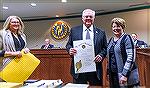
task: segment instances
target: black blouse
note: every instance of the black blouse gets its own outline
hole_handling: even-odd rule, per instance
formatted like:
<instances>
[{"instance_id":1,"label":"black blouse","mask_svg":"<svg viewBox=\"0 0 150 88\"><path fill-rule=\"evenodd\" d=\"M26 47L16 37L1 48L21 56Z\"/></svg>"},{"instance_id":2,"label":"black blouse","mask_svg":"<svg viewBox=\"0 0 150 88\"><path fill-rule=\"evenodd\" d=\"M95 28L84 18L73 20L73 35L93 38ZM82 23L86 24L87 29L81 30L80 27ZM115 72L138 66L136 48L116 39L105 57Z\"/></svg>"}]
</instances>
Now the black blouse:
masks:
<instances>
[{"instance_id":1,"label":"black blouse","mask_svg":"<svg viewBox=\"0 0 150 88\"><path fill-rule=\"evenodd\" d=\"M21 36L22 35L18 35L18 39L12 34L15 46L16 51L20 51L25 47L25 43Z\"/></svg>"}]
</instances>

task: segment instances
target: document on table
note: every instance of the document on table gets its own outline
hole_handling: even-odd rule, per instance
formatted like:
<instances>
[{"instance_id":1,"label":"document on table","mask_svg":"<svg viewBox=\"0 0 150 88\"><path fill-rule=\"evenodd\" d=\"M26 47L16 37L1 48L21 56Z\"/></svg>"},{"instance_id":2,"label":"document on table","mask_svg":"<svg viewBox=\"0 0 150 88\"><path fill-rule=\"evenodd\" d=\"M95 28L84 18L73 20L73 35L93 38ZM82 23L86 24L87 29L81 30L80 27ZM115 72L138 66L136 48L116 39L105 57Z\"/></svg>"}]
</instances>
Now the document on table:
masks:
<instances>
[{"instance_id":1,"label":"document on table","mask_svg":"<svg viewBox=\"0 0 150 88\"><path fill-rule=\"evenodd\" d=\"M24 84L20 83L17 83L5 82L0 82L0 88L19 88Z\"/></svg>"},{"instance_id":2,"label":"document on table","mask_svg":"<svg viewBox=\"0 0 150 88\"><path fill-rule=\"evenodd\" d=\"M96 65L94 61L95 54L94 51L94 45L92 41L90 40L80 40L76 41L73 41L73 46L77 51L77 52L74 56L74 61L75 73L81 73L92 72L96 71Z\"/></svg>"},{"instance_id":3,"label":"document on table","mask_svg":"<svg viewBox=\"0 0 150 88\"><path fill-rule=\"evenodd\" d=\"M87 84L77 84L69 83L64 86L61 88L88 88L90 86Z\"/></svg>"},{"instance_id":4,"label":"document on table","mask_svg":"<svg viewBox=\"0 0 150 88\"><path fill-rule=\"evenodd\" d=\"M25 54L23 50L20 52L22 53L22 57L21 58L17 58L17 57L12 60L0 73L0 78L1 78L7 82L11 82L22 83L29 78L29 77L39 64L40 62L40 60L36 58L33 54L29 53Z\"/></svg>"},{"instance_id":5,"label":"document on table","mask_svg":"<svg viewBox=\"0 0 150 88\"><path fill-rule=\"evenodd\" d=\"M63 83L61 80L62 79L57 79L59 80L41 80L34 83L30 83L20 88L61 88L61 87Z\"/></svg>"}]
</instances>

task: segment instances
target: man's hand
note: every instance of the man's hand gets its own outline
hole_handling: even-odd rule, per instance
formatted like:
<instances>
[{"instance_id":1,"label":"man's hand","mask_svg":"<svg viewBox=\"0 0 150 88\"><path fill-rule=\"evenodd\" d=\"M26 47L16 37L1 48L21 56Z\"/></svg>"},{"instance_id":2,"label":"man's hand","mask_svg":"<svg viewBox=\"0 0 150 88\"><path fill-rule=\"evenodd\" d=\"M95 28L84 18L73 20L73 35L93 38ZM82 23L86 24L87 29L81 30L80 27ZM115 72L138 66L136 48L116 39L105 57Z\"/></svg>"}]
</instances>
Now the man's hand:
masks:
<instances>
[{"instance_id":1,"label":"man's hand","mask_svg":"<svg viewBox=\"0 0 150 88\"><path fill-rule=\"evenodd\" d=\"M102 62L103 58L99 55L97 55L94 60L96 62Z\"/></svg>"},{"instance_id":2,"label":"man's hand","mask_svg":"<svg viewBox=\"0 0 150 88\"><path fill-rule=\"evenodd\" d=\"M74 48L70 48L69 53L71 55L75 55L77 52L78 51Z\"/></svg>"}]
</instances>

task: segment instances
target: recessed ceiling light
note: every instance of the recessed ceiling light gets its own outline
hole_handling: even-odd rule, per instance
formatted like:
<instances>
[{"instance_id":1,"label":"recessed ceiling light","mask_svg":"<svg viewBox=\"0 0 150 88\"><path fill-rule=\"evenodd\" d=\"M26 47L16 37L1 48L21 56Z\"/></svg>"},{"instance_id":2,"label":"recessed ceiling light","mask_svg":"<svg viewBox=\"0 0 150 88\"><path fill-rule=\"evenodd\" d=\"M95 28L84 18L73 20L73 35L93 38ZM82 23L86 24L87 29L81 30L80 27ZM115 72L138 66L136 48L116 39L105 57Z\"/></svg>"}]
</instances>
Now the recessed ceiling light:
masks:
<instances>
[{"instance_id":1,"label":"recessed ceiling light","mask_svg":"<svg viewBox=\"0 0 150 88\"><path fill-rule=\"evenodd\" d=\"M59 17L59 15L56 15L56 17Z\"/></svg>"},{"instance_id":2,"label":"recessed ceiling light","mask_svg":"<svg viewBox=\"0 0 150 88\"><path fill-rule=\"evenodd\" d=\"M4 6L3 5L3 9L8 9L8 7Z\"/></svg>"},{"instance_id":3,"label":"recessed ceiling light","mask_svg":"<svg viewBox=\"0 0 150 88\"><path fill-rule=\"evenodd\" d=\"M34 7L36 6L36 3L31 3L30 5Z\"/></svg>"},{"instance_id":4,"label":"recessed ceiling light","mask_svg":"<svg viewBox=\"0 0 150 88\"><path fill-rule=\"evenodd\" d=\"M61 2L67 2L67 0L61 0Z\"/></svg>"}]
</instances>

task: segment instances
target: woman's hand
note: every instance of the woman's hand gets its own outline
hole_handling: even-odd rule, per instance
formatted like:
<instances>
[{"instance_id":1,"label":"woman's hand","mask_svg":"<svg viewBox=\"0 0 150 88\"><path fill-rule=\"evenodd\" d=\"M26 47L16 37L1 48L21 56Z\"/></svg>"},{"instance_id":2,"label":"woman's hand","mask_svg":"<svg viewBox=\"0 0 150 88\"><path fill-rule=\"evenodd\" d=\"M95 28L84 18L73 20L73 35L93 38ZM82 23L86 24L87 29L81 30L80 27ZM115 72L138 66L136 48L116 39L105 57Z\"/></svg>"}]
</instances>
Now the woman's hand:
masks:
<instances>
[{"instance_id":1,"label":"woman's hand","mask_svg":"<svg viewBox=\"0 0 150 88\"><path fill-rule=\"evenodd\" d=\"M24 51L25 55L27 52L28 54L30 50L27 48L25 48Z\"/></svg>"},{"instance_id":2,"label":"woman's hand","mask_svg":"<svg viewBox=\"0 0 150 88\"><path fill-rule=\"evenodd\" d=\"M14 55L15 53L18 58L22 57L22 55L20 51L15 52L14 51Z\"/></svg>"},{"instance_id":3,"label":"woman's hand","mask_svg":"<svg viewBox=\"0 0 150 88\"><path fill-rule=\"evenodd\" d=\"M126 77L122 75L120 79L119 80L120 85L121 84L125 84L127 81L127 77Z\"/></svg>"},{"instance_id":4,"label":"woman's hand","mask_svg":"<svg viewBox=\"0 0 150 88\"><path fill-rule=\"evenodd\" d=\"M12 51L6 51L5 54L5 56L15 56L19 58L23 56L22 55L20 51L12 52L14 51L10 52Z\"/></svg>"},{"instance_id":5,"label":"woman's hand","mask_svg":"<svg viewBox=\"0 0 150 88\"><path fill-rule=\"evenodd\" d=\"M11 52L9 53L13 56L19 57L18 58L22 57L22 55L20 51L15 51L17 52Z\"/></svg>"}]
</instances>

